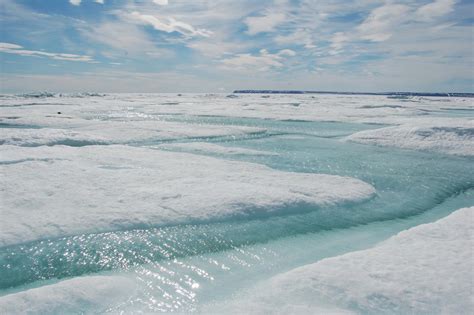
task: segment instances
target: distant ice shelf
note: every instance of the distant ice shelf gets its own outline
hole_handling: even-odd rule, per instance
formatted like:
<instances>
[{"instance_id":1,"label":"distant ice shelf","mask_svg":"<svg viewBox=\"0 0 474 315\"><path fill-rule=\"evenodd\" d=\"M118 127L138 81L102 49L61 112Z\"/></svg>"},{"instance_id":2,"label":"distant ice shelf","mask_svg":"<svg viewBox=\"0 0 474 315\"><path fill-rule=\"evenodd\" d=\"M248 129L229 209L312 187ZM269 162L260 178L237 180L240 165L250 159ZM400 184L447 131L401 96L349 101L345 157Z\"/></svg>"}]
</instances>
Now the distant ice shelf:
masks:
<instances>
[{"instance_id":1,"label":"distant ice shelf","mask_svg":"<svg viewBox=\"0 0 474 315\"><path fill-rule=\"evenodd\" d=\"M426 92L358 92L330 91L323 91L301 90L251 90L234 90L234 94L324 94L347 95L379 95L399 97L420 96L445 97L474 97L474 93L453 92L453 93Z\"/></svg>"}]
</instances>

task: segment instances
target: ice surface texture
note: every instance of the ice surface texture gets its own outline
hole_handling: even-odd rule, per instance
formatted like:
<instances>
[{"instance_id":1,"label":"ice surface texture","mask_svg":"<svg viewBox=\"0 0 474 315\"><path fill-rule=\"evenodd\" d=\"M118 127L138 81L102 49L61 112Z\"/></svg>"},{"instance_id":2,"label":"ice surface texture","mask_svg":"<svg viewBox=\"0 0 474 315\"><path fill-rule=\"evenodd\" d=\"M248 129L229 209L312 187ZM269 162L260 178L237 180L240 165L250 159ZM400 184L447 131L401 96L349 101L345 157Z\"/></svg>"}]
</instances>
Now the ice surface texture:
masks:
<instances>
[{"instance_id":1,"label":"ice surface texture","mask_svg":"<svg viewBox=\"0 0 474 315\"><path fill-rule=\"evenodd\" d=\"M114 121L90 121L74 118L69 119L65 122L59 119L30 119L25 120L31 124L48 125L54 125L54 120L58 120L57 125L64 128L42 128L38 129L22 128L4 128L0 140L0 144L25 146L58 145L81 146L99 144L109 144L138 143L145 141L162 141L192 139L207 138L229 136L243 136L264 133L266 129L245 127L201 125L191 125L180 123L162 121L144 122L132 121L128 122ZM19 123L23 120L19 119L14 122Z\"/></svg>"},{"instance_id":2,"label":"ice surface texture","mask_svg":"<svg viewBox=\"0 0 474 315\"><path fill-rule=\"evenodd\" d=\"M0 232L0 245L8 245L43 238L130 228L155 226L168 224L189 223L290 211L306 206L313 207L328 206L342 203L363 201L376 193L372 186L356 179L337 176L283 172L260 165L234 161L226 161L213 158L127 146L89 146L77 148L62 146L29 148L4 145L0 164L2 171L2 228Z\"/></svg>"},{"instance_id":3,"label":"ice surface texture","mask_svg":"<svg viewBox=\"0 0 474 315\"><path fill-rule=\"evenodd\" d=\"M347 140L362 143L396 147L410 149L426 150L464 156L474 156L474 121L446 121L439 123L424 123L396 126L358 132L346 138Z\"/></svg>"},{"instance_id":4,"label":"ice surface texture","mask_svg":"<svg viewBox=\"0 0 474 315\"><path fill-rule=\"evenodd\" d=\"M2 314L72 314L82 310L78 313L91 312L106 311L108 307L125 301L128 296L133 292L135 283L131 280L123 277L115 276L89 276L70 279L61 282L27 290L17 293L10 294L0 297L0 310Z\"/></svg>"},{"instance_id":5,"label":"ice surface texture","mask_svg":"<svg viewBox=\"0 0 474 315\"><path fill-rule=\"evenodd\" d=\"M279 275L258 286L253 295L246 297L244 302L239 300L225 306L225 310L238 313L270 313L277 309L280 314L299 313L310 313L326 305L327 309L324 313L338 312L344 309L365 314L472 314L474 310L474 302L472 297L473 277L474 207L461 209L434 223L421 225L402 232L372 248L322 260L316 263L304 266Z\"/></svg>"}]
</instances>

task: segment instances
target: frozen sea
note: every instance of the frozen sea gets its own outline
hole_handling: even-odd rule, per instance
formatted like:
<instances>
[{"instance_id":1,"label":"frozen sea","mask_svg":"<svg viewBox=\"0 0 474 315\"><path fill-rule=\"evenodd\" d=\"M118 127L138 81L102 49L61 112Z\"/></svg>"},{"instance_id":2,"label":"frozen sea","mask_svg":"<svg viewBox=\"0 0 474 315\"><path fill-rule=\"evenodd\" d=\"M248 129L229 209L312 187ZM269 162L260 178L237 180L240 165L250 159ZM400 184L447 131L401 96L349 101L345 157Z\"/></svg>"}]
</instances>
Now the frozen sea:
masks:
<instances>
[{"instance_id":1,"label":"frozen sea","mask_svg":"<svg viewBox=\"0 0 474 315\"><path fill-rule=\"evenodd\" d=\"M473 314L474 273L472 268L474 241L474 98L453 97L400 97L320 94L284 95L244 94L60 94L0 95L0 314L129 313L172 312L182 313L293 314Z\"/></svg>"}]
</instances>

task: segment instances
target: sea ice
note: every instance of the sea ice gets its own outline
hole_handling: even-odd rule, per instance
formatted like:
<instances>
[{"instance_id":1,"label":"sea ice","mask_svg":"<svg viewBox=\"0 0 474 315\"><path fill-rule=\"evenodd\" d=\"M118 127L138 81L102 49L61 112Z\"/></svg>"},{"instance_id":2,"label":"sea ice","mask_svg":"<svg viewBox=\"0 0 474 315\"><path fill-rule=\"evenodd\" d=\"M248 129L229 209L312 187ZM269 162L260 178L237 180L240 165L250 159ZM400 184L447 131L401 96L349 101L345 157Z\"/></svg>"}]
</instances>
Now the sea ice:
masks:
<instances>
[{"instance_id":1,"label":"sea ice","mask_svg":"<svg viewBox=\"0 0 474 315\"><path fill-rule=\"evenodd\" d=\"M474 156L474 121L458 119L456 121L444 119L440 121L428 122L419 121L418 123L404 124L402 125L362 131L353 134L346 138L347 140L366 144L372 144L384 146L392 146L401 148L432 151L463 156Z\"/></svg>"},{"instance_id":2,"label":"sea ice","mask_svg":"<svg viewBox=\"0 0 474 315\"><path fill-rule=\"evenodd\" d=\"M76 146L98 144L107 144L109 141L105 138L86 133L82 133L68 130L47 128L39 129L3 128L0 140L0 145L5 145L34 146L51 145L66 144Z\"/></svg>"},{"instance_id":3,"label":"sea ice","mask_svg":"<svg viewBox=\"0 0 474 315\"><path fill-rule=\"evenodd\" d=\"M115 145L75 147L63 146L20 147L4 145L0 161L2 188L0 246L30 241L43 238L139 227L218 220L238 216L264 215L272 212L293 211L300 206L319 207L366 200L376 192L372 186L355 178L317 174L294 173L274 170L261 165L236 161L228 161L186 153L168 152L154 149Z\"/></svg>"},{"instance_id":4,"label":"sea ice","mask_svg":"<svg viewBox=\"0 0 474 315\"><path fill-rule=\"evenodd\" d=\"M26 146L53 145L80 142L92 144L121 144L133 142L174 140L190 138L196 139L227 136L242 137L256 135L264 133L266 129L241 126L221 126L172 122L155 120L151 121L111 121L87 120L75 117L69 119L42 117L20 117L13 122L20 126L25 124L25 128L3 128L0 138L0 144L8 144ZM32 125L47 128L27 128Z\"/></svg>"},{"instance_id":5,"label":"sea ice","mask_svg":"<svg viewBox=\"0 0 474 315\"><path fill-rule=\"evenodd\" d=\"M474 207L458 209L450 215L433 223L420 225L400 233L370 249L350 253L327 259L280 274L258 285L244 296L245 302L238 299L222 307L224 311L259 314L276 312L284 314L306 312L327 307L329 312L335 308L366 314L472 314L474 310L474 301L472 296L473 278Z\"/></svg>"},{"instance_id":6,"label":"sea ice","mask_svg":"<svg viewBox=\"0 0 474 315\"><path fill-rule=\"evenodd\" d=\"M127 297L133 294L135 283L131 280L127 278L118 276L87 276L85 277L79 277L61 281L60 282L26 290L16 293L8 294L0 297L0 309L2 314L65 314L89 311L95 313L105 312L110 306L114 306L122 302L126 301Z\"/></svg>"},{"instance_id":7,"label":"sea ice","mask_svg":"<svg viewBox=\"0 0 474 315\"><path fill-rule=\"evenodd\" d=\"M44 242L21 244L26 242L64 236L167 225L205 223L204 230L220 236L220 231L244 222L253 228L245 230L251 240L273 240L252 235L256 231L267 234L269 216L304 211L318 211L301 215L272 218L293 233L309 232L305 228L291 230L302 218L313 214L311 225L320 225L318 210L327 218L352 222L355 217L400 210L400 217L413 213L408 208L429 212L429 208L447 196L470 191L469 172L462 173L469 160L433 154L430 172L419 171L426 179L415 183L396 167L405 167L406 163L395 163L389 173L379 171L385 154L371 156L376 151L403 153L393 149L373 150L369 147L339 142L340 137L355 142L468 156L474 156L472 99L461 97L416 97L392 98L383 96L341 95L242 95L228 99L225 94L162 94L56 95L41 93L22 96L0 96L0 246L4 255L15 261L25 246L37 249L39 255L18 263L15 272L2 265L5 275L38 273L17 282L31 289L3 287L0 309L9 313L66 313L113 310L130 296L126 288L135 288L136 280L115 276L78 276L95 270L90 266L76 274L77 278L55 282L70 269L83 266L68 266L61 271L48 262L62 258L62 251L40 252ZM473 208L459 210L442 220L405 231L373 248L323 260L289 271L297 265L269 266L274 278L262 271L262 282L256 285L248 279L243 295L207 310L240 313L473 313L472 274ZM245 160L251 155L273 155L265 161L276 167L363 177L381 190L372 203L352 207L351 203L364 201L375 195L375 187L354 178L280 171L256 164L218 159L222 155ZM175 227L176 243L194 238L200 230L191 225ZM360 149L361 156L337 159L338 149ZM430 194L405 194L413 185L424 185ZM234 245L237 230L222 237L222 242ZM250 266L230 270L236 275L248 275ZM416 163L427 154L410 154L406 161ZM232 146L207 143L208 139L233 141ZM310 250L304 243L293 243L297 253ZM78 237L78 245L93 246L82 253L95 252L95 247ZM233 295L238 286L226 283L226 290ZM49 241L55 249L68 239ZM239 218L262 218L266 220L234 221ZM248 138L261 138L255 143L247 143ZM338 148L334 152L326 150L331 144ZM335 237L343 238L344 233L335 231ZM228 250L230 256L243 248ZM207 158L192 152L217 156ZM442 169L440 178L430 179ZM336 209L322 207L344 204ZM321 155L321 159L305 158ZM449 167L459 162L459 168ZM244 148L248 145L258 150Z\"/></svg>"}]
</instances>

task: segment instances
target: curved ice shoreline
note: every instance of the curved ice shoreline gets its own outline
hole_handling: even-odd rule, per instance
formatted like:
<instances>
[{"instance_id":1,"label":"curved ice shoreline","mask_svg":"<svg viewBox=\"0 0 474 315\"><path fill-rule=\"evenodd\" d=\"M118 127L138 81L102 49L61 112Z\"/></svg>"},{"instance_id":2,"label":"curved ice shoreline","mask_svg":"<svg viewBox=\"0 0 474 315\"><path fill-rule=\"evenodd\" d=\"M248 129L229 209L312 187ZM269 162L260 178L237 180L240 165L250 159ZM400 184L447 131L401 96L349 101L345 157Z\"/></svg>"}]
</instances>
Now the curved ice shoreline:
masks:
<instances>
[{"instance_id":1,"label":"curved ice shoreline","mask_svg":"<svg viewBox=\"0 0 474 315\"><path fill-rule=\"evenodd\" d=\"M349 253L310 264L273 277L245 294L243 303L239 298L217 309L219 312L261 314L276 312L280 314L311 313L317 310L326 313L352 312L370 314L471 314L474 310L474 301L472 297L473 275L472 271L474 232L474 207L458 209L450 215L433 223L420 225L400 233L370 249Z\"/></svg>"},{"instance_id":2,"label":"curved ice shoreline","mask_svg":"<svg viewBox=\"0 0 474 315\"><path fill-rule=\"evenodd\" d=\"M107 146L89 146L77 148L64 146L26 148L14 146L3 146L0 164L3 184L1 218L0 245L4 246L46 238L85 233L93 233L127 228L210 221L238 216L242 217L282 211L293 211L301 205L320 207L344 203L362 201L371 197L376 191L371 185L353 178L337 176L276 171L261 165L243 162L219 160L215 158L126 146L111 145Z\"/></svg>"}]
</instances>

